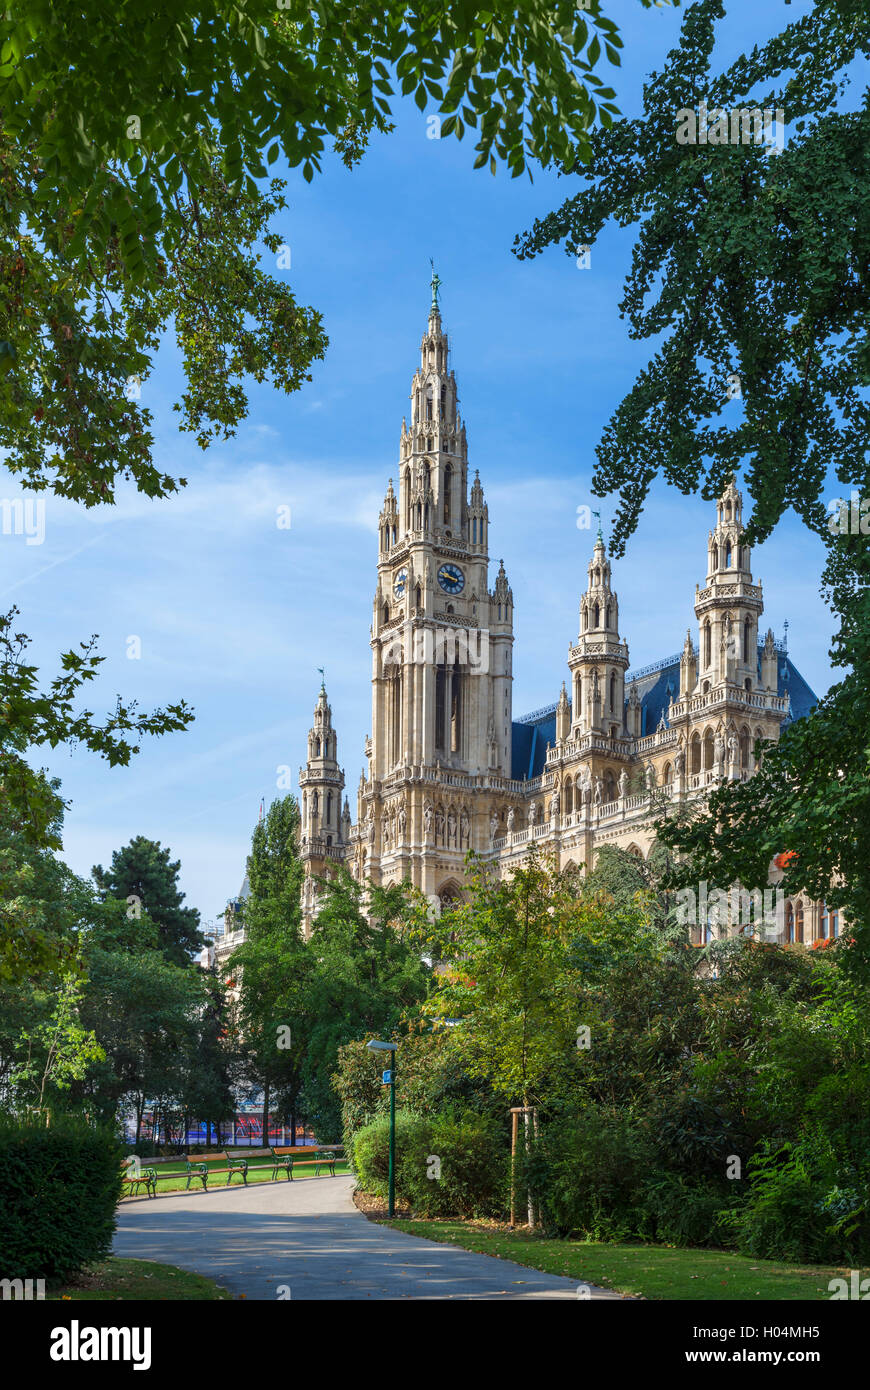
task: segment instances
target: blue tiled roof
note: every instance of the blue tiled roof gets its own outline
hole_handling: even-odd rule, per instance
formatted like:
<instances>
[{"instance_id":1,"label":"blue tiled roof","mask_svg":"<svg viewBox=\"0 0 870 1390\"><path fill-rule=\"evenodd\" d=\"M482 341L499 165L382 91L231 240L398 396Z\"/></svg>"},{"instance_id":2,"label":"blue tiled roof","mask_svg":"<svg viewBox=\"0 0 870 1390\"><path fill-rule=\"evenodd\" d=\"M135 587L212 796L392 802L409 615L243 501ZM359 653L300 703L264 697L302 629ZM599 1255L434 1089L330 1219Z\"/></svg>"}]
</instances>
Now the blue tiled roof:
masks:
<instances>
[{"instance_id":1,"label":"blue tiled roof","mask_svg":"<svg viewBox=\"0 0 870 1390\"><path fill-rule=\"evenodd\" d=\"M539 776L544 769L547 743L555 743L555 721L556 703L512 723L512 778L519 780ZM666 718L671 696L678 699L680 667L679 656L645 668L635 681L641 701L641 736L655 733L663 714ZM805 717L817 702L817 698L786 653L778 650L778 695L791 694L791 720ZM633 676L628 672L626 684ZM759 645L759 675L761 649Z\"/></svg>"}]
</instances>

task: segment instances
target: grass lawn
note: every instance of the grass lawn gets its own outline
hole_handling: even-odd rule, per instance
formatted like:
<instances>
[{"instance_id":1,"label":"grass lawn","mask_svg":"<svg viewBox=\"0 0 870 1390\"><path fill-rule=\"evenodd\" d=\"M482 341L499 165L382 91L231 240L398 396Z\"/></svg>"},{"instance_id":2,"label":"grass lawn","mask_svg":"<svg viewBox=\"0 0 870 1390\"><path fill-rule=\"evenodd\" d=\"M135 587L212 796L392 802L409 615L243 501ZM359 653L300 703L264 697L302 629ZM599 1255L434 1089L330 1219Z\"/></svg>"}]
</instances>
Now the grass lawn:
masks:
<instances>
[{"instance_id":1,"label":"grass lawn","mask_svg":"<svg viewBox=\"0 0 870 1390\"><path fill-rule=\"evenodd\" d=\"M74 1283L46 1291L46 1301L199 1301L230 1300L232 1295L205 1276L185 1271L170 1265L135 1259L110 1257L80 1274Z\"/></svg>"},{"instance_id":2,"label":"grass lawn","mask_svg":"<svg viewBox=\"0 0 870 1390\"><path fill-rule=\"evenodd\" d=\"M833 1267L796 1265L746 1257L731 1252L636 1245L613 1245L549 1239L487 1223L399 1219L386 1223L410 1234L513 1261L535 1269L652 1300L829 1300L828 1282L836 1276L850 1277L848 1270Z\"/></svg>"},{"instance_id":3,"label":"grass lawn","mask_svg":"<svg viewBox=\"0 0 870 1390\"><path fill-rule=\"evenodd\" d=\"M159 1177L157 1188L157 1195L185 1190L187 1179L186 1167L183 1161L173 1161L155 1165L158 1175L167 1173L178 1174L177 1178ZM248 1185L257 1182L272 1181L273 1164L261 1158L253 1161L258 1166L249 1166L247 1174ZM217 1169L209 1175L208 1186L209 1192L227 1186L227 1174ZM315 1169L311 1167L296 1168L293 1178L294 1182L314 1177ZM340 1158L335 1165L335 1176L347 1173L348 1167L346 1160ZM191 1177L189 1192L202 1191L202 1185L198 1176ZM234 1172L230 1186L237 1188L243 1186L241 1176ZM322 1167L318 1180L329 1180L330 1172ZM144 1186L139 1189L137 1199L147 1200ZM288 1181L286 1173L281 1169L278 1181L284 1183ZM149 1166L148 1160L142 1160L142 1170ZM123 1200L131 1200L126 1188Z\"/></svg>"}]
</instances>

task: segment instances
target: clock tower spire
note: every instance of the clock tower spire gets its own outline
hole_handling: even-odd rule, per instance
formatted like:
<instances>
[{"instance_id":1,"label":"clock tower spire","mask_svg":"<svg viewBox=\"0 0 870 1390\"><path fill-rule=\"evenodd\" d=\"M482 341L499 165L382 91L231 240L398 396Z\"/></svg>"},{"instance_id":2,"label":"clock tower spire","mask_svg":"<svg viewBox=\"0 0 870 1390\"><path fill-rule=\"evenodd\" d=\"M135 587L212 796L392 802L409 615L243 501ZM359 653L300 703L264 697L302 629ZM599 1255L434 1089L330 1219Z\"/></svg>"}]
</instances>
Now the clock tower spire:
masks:
<instances>
[{"instance_id":1,"label":"clock tower spire","mask_svg":"<svg viewBox=\"0 0 870 1390\"><path fill-rule=\"evenodd\" d=\"M475 811L473 796L438 810L436 792L445 772L471 790L477 777L510 777L513 598L503 566L491 591L488 575L489 512L477 473L469 490L467 438L439 300L441 282L433 268L431 305L420 347L420 361L411 381L409 418L403 419L399 445L398 490L391 479L379 519L378 572L372 619L372 733L367 750L370 764L364 792L366 869L384 882L408 877L425 888L429 876L415 861L427 858L426 845L456 852L458 875L466 851L489 843L489 812Z\"/></svg>"}]
</instances>

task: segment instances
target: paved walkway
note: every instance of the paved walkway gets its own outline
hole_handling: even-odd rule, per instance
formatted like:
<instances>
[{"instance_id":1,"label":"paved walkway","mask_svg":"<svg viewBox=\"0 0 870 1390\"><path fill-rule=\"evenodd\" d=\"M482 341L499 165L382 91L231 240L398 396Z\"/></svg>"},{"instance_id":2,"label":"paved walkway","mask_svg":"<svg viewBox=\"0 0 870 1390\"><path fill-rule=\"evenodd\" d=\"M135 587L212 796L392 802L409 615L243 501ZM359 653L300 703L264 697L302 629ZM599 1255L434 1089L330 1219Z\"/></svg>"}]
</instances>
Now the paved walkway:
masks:
<instances>
[{"instance_id":1,"label":"paved walkway","mask_svg":"<svg viewBox=\"0 0 870 1390\"><path fill-rule=\"evenodd\" d=\"M208 1276L237 1295L256 1300L322 1300L419 1298L432 1299L577 1299L578 1284L574 1280L546 1274L509 1262L410 1236L369 1221L352 1203L353 1177L339 1176L220 1188L121 1203L113 1252L117 1255L165 1262ZM621 1295L591 1286L591 1298L618 1299Z\"/></svg>"}]
</instances>

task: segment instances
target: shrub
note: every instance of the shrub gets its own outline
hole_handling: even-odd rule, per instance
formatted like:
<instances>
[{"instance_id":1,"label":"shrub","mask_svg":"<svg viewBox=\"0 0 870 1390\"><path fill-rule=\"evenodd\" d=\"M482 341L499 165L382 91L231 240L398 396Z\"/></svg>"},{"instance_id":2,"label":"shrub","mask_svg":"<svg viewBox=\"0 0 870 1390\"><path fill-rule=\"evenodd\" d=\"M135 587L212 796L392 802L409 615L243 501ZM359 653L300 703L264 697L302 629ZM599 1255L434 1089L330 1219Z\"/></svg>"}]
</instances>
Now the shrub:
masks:
<instances>
[{"instance_id":1,"label":"shrub","mask_svg":"<svg viewBox=\"0 0 870 1390\"><path fill-rule=\"evenodd\" d=\"M115 1212L121 1191L122 1144L110 1129L95 1129L76 1116L60 1117L48 1128L38 1122L22 1122L0 1116L0 1277L65 1280L109 1252L115 1227Z\"/></svg>"},{"instance_id":2,"label":"shrub","mask_svg":"<svg viewBox=\"0 0 870 1390\"><path fill-rule=\"evenodd\" d=\"M380 1117L356 1131L353 1140L353 1165L361 1190L385 1197L388 1191L390 1121L388 1116ZM421 1148L426 1148L431 1129L430 1124L413 1113L399 1110L395 1118L395 1138L396 1166L395 1183L397 1196L404 1204L409 1202L405 1169L412 1170Z\"/></svg>"},{"instance_id":3,"label":"shrub","mask_svg":"<svg viewBox=\"0 0 870 1390\"><path fill-rule=\"evenodd\" d=\"M756 1257L838 1263L860 1262L870 1258L870 1206L867 1176L854 1169L845 1169L838 1163L828 1140L819 1130L802 1137L798 1142L775 1146L768 1143L750 1162L751 1184L748 1200L737 1214L733 1225L740 1252Z\"/></svg>"},{"instance_id":4,"label":"shrub","mask_svg":"<svg viewBox=\"0 0 870 1390\"><path fill-rule=\"evenodd\" d=\"M505 1215L509 1204L509 1151L506 1125L499 1125L486 1117L468 1111L455 1117L449 1112L434 1119L424 1145L419 1144L403 1170L405 1186L413 1209L423 1216L498 1217Z\"/></svg>"},{"instance_id":5,"label":"shrub","mask_svg":"<svg viewBox=\"0 0 870 1390\"><path fill-rule=\"evenodd\" d=\"M448 1113L433 1119L401 1110L396 1117L396 1170L395 1181L397 1200L419 1215L432 1217L453 1216L470 1217L503 1216L508 1201L509 1159L505 1133L485 1117L470 1112L458 1116ZM357 1132L354 1142L354 1166L362 1189L386 1197L388 1186L389 1119L382 1116Z\"/></svg>"},{"instance_id":6,"label":"shrub","mask_svg":"<svg viewBox=\"0 0 870 1390\"><path fill-rule=\"evenodd\" d=\"M726 1190L708 1181L693 1180L680 1173L664 1171L647 1178L638 1196L636 1234L642 1238L659 1243L683 1247L726 1246L733 1243L732 1212L740 1195L739 1184L732 1182Z\"/></svg>"},{"instance_id":7,"label":"shrub","mask_svg":"<svg viewBox=\"0 0 870 1390\"><path fill-rule=\"evenodd\" d=\"M598 1240L623 1240L637 1232L638 1201L645 1181L656 1168L652 1143L629 1112L607 1107L596 1107L545 1126L539 1140L520 1167L520 1181L527 1182L538 1207L544 1232L561 1237L576 1233Z\"/></svg>"}]
</instances>

